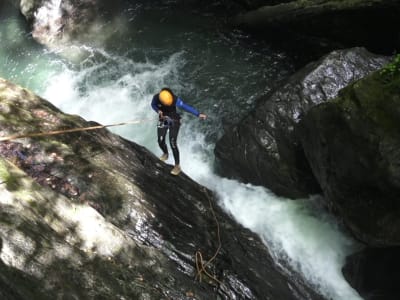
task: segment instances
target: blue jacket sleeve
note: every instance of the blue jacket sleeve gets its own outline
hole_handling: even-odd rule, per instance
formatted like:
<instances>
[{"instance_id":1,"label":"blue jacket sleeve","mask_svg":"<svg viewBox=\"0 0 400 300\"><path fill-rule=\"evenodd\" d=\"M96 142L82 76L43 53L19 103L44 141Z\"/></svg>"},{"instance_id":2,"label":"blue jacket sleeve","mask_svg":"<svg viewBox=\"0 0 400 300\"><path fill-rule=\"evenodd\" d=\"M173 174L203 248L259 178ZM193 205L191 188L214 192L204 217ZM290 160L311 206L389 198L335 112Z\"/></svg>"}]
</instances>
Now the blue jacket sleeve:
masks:
<instances>
[{"instance_id":1,"label":"blue jacket sleeve","mask_svg":"<svg viewBox=\"0 0 400 300\"><path fill-rule=\"evenodd\" d=\"M194 108L191 106L185 103L184 103L182 99L178 97L176 104L177 107L182 109L198 117L200 113Z\"/></svg>"},{"instance_id":2,"label":"blue jacket sleeve","mask_svg":"<svg viewBox=\"0 0 400 300\"><path fill-rule=\"evenodd\" d=\"M151 104L152 109L157 113L158 113L159 109L157 104L158 100L158 94L156 94L155 96L154 94Z\"/></svg>"}]
</instances>

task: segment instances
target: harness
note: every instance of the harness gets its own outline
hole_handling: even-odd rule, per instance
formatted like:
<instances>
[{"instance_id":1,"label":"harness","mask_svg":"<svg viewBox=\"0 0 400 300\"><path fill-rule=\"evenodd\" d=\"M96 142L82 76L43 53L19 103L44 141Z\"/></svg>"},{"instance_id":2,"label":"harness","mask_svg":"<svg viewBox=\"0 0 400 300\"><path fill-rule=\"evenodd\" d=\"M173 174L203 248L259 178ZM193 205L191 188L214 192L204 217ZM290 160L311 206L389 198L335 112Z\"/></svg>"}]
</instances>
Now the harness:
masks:
<instances>
[{"instance_id":1,"label":"harness","mask_svg":"<svg viewBox=\"0 0 400 300\"><path fill-rule=\"evenodd\" d=\"M171 128L174 124L175 122L179 122L179 120L176 120L168 116L165 116L161 119L159 119L158 128Z\"/></svg>"},{"instance_id":2,"label":"harness","mask_svg":"<svg viewBox=\"0 0 400 300\"><path fill-rule=\"evenodd\" d=\"M177 99L175 96L171 105L167 106L162 104L158 98L157 101L157 108L163 112L163 116L160 120L159 118L158 128L170 128L174 126L174 125L178 125L179 127L180 121L180 116L176 109L176 103Z\"/></svg>"}]
</instances>

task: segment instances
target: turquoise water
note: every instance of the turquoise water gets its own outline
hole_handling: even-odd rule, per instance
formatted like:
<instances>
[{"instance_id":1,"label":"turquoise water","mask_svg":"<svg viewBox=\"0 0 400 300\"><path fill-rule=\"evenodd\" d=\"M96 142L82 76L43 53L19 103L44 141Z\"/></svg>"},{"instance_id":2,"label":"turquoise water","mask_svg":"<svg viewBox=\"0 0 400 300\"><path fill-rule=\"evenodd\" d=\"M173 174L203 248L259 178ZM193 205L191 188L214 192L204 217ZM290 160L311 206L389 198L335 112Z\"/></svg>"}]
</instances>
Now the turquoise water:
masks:
<instances>
[{"instance_id":1,"label":"turquoise water","mask_svg":"<svg viewBox=\"0 0 400 300\"><path fill-rule=\"evenodd\" d=\"M59 58L45 50L34 41L32 39L29 33L29 29L24 21L12 6L4 4L0 6L0 42L0 76L10 80L23 86L38 92L43 92L45 88L45 83L52 75L61 71L62 69L57 61Z\"/></svg>"},{"instance_id":2,"label":"turquoise water","mask_svg":"<svg viewBox=\"0 0 400 300\"><path fill-rule=\"evenodd\" d=\"M191 115L183 112L183 124L178 141L181 153L181 164L184 172L197 181L213 190L218 196L220 205L233 215L240 223L259 234L272 253L277 263L284 268L288 265L302 275L307 281L328 298L337 299L361 299L358 295L345 281L340 271L346 257L358 245L344 234L333 218L320 207L316 198L302 199L294 201L277 197L266 189L219 177L213 170L213 152L215 140L223 133L223 128L239 120L253 107L256 99L270 90L274 83L292 73L293 66L287 54L277 50L265 43L255 41L241 32L233 32L225 27L222 14L218 16L205 11L196 11L184 6L176 6L172 9L146 1L136 1L135 5L126 7L122 16L129 22L123 29L125 36L99 46L82 45L70 49L86 53L81 60L70 61L36 44L30 37L29 31L17 12L10 8L2 11L0 18L0 76L22 85L34 91L68 113L79 114L86 119L108 124L131 120L145 119L150 121L142 124L115 128L113 131L146 147L157 155L161 154L156 142L156 115L150 108L151 97L163 86L170 86L187 102L210 117L205 121L200 121Z\"/></svg>"}]
</instances>

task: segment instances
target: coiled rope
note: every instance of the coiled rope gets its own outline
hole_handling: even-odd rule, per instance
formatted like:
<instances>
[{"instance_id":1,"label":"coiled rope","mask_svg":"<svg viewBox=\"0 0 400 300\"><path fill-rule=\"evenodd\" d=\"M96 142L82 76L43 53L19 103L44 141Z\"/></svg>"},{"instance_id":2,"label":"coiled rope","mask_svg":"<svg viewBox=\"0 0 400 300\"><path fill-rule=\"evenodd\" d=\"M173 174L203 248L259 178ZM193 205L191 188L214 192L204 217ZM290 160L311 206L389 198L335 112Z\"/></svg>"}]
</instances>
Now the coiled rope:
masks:
<instances>
[{"instance_id":1,"label":"coiled rope","mask_svg":"<svg viewBox=\"0 0 400 300\"><path fill-rule=\"evenodd\" d=\"M212 205L211 198L208 192L205 188L204 190L208 199L210 208L216 224L217 230L218 246L215 253L209 260L205 262L203 258L202 254L200 251L196 251L195 256L196 265L197 273L195 279L198 279L201 283L202 279L202 275L203 273L211 279L221 285L224 284L214 276L209 273L206 269L207 265L209 265L217 256L222 246L220 232L220 226L214 210Z\"/></svg>"},{"instance_id":2,"label":"coiled rope","mask_svg":"<svg viewBox=\"0 0 400 300\"><path fill-rule=\"evenodd\" d=\"M73 128L69 129L57 130L45 132L28 133L24 134L18 134L2 137L0 137L0 142L9 141L23 138L38 137L57 135L67 133L87 131L100 129L110 127L127 125L132 124L137 124L144 123L149 121L153 121L155 119L144 119L140 120L135 120L118 123L111 124L105 125L100 125L85 127Z\"/></svg>"}]
</instances>

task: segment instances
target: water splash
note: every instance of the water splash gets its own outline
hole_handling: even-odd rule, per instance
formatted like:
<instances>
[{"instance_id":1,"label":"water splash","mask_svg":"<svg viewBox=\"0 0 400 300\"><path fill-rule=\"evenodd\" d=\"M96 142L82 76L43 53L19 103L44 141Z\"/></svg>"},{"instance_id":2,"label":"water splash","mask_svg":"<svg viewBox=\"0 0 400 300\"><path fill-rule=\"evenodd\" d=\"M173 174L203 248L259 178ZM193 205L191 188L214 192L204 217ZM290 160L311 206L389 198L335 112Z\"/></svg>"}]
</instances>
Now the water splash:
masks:
<instances>
[{"instance_id":1,"label":"water splash","mask_svg":"<svg viewBox=\"0 0 400 300\"><path fill-rule=\"evenodd\" d=\"M77 70L71 70L66 65L64 71L50 78L46 84L48 89L42 94L44 98L49 99L63 111L77 114L88 120L93 120L105 124L110 124L123 121L148 119L154 117L154 127L147 122L133 127L119 127L111 129L116 133L144 145L149 145L157 119L156 114L150 110L150 104L149 100L158 91L160 86L178 86L177 70L182 62L181 53L175 53L163 62L156 64L150 61L136 63L131 60L120 57L112 57L102 52L98 52L96 58L91 58L84 62L82 67ZM154 142L150 149L156 148Z\"/></svg>"}]
</instances>

